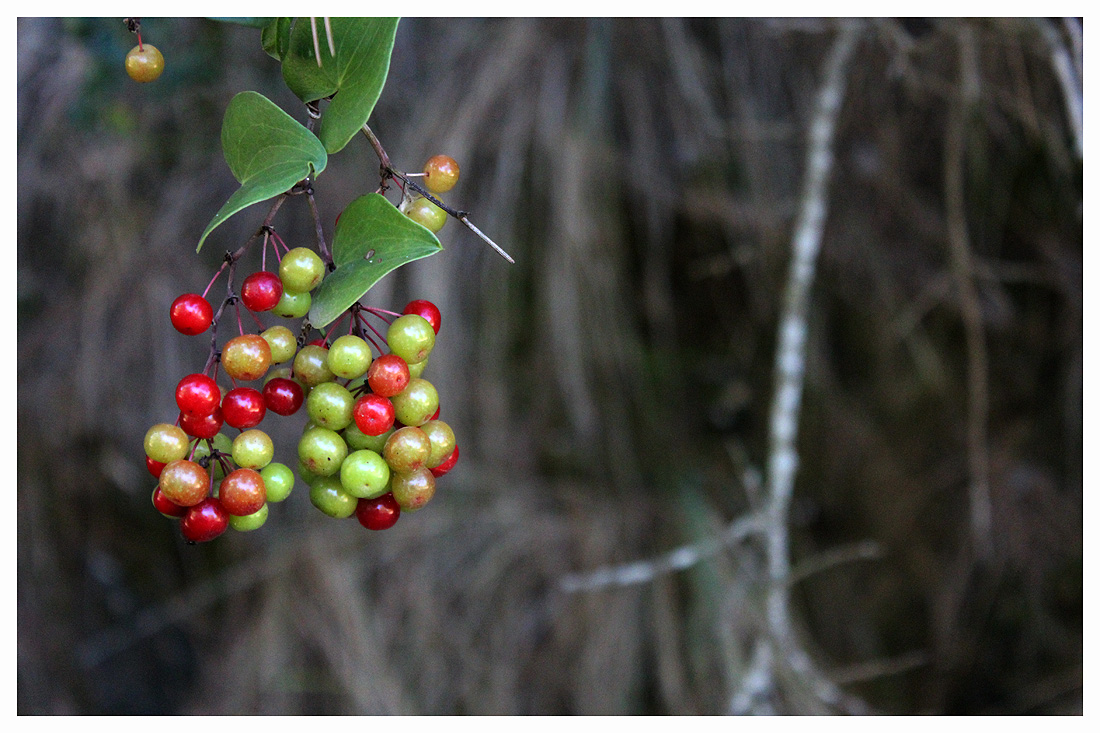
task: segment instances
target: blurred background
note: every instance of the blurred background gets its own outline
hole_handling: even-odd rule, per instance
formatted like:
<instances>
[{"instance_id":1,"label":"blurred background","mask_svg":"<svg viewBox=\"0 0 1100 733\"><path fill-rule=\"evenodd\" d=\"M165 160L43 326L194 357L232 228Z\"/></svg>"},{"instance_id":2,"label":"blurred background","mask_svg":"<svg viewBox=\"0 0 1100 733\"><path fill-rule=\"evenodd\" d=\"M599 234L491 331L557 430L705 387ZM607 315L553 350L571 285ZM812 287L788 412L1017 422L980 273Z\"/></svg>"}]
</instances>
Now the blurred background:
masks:
<instances>
[{"instance_id":1,"label":"blurred background","mask_svg":"<svg viewBox=\"0 0 1100 733\"><path fill-rule=\"evenodd\" d=\"M440 306L444 322L428 370L462 451L428 507L380 533L318 513L301 483L261 529L190 547L152 506L141 438L152 423L175 421L174 384L203 364L209 343L173 331L167 309L177 294L203 290L220 261L260 224L266 205L236 215L194 254L203 227L236 187L220 153L220 117L234 93L252 88L306 120L253 29L198 19L143 19L143 40L161 49L167 69L157 82L139 86L125 75L122 57L136 43L120 19L18 19L18 711L25 714L130 713L372 714L1081 713L1082 701L1082 167L1079 119L1082 24L1079 20L881 20L859 24L844 64L823 237L812 284L794 496L764 530L742 529L775 508L767 472L777 336L807 165L807 140L840 24L829 20L403 19L388 81L371 123L397 167L413 171L438 152L458 159L463 177L448 198L516 258L511 266L453 220L439 233L446 251L387 276L363 302L396 310L415 297ZM377 158L360 138L331 159L316 188L326 232L347 202L377 187ZM778 640L768 609L770 559L788 557L789 634ZM308 206L289 200L275 224L290 246L314 244ZM303 414L265 419L280 460L293 466ZM987 499L989 528L972 523L972 496Z\"/></svg>"}]
</instances>

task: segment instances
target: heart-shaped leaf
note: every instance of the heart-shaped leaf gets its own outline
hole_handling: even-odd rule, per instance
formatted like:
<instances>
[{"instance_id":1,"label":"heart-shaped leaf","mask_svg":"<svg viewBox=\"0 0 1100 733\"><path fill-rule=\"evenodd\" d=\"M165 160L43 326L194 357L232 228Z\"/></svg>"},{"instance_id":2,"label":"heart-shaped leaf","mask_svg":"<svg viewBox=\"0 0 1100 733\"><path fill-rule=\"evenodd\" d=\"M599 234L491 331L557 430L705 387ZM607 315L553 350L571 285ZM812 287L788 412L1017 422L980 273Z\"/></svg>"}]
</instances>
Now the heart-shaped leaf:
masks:
<instances>
[{"instance_id":1,"label":"heart-shaped leaf","mask_svg":"<svg viewBox=\"0 0 1100 733\"><path fill-rule=\"evenodd\" d=\"M281 61L285 55L289 46L289 41L292 18L280 16L264 27L261 36L261 44L264 51L277 60Z\"/></svg>"},{"instance_id":2,"label":"heart-shaped leaf","mask_svg":"<svg viewBox=\"0 0 1100 733\"><path fill-rule=\"evenodd\" d=\"M312 133L264 96L252 91L238 93L231 101L224 116L222 130L223 153L233 175L242 184L208 224L200 239L197 250L201 248L211 231L231 216L247 207L285 192L311 173L321 173L327 165L327 155L322 144Z\"/></svg>"},{"instance_id":3,"label":"heart-shaped leaf","mask_svg":"<svg viewBox=\"0 0 1100 733\"><path fill-rule=\"evenodd\" d=\"M331 39L322 20L316 19L317 41L320 52L320 66L317 58L312 25L309 18L297 18L291 28L288 49L283 58L282 70L285 83L303 102L311 102L335 95L323 114L318 135L329 154L340 151L368 120L387 78L398 18L330 18ZM336 55L330 52L330 39Z\"/></svg>"},{"instance_id":4,"label":"heart-shaped leaf","mask_svg":"<svg viewBox=\"0 0 1100 733\"><path fill-rule=\"evenodd\" d=\"M332 254L336 269L328 275L313 295L309 321L314 327L321 328L329 324L354 303L358 301L385 275L406 263L432 255L442 250L442 246L432 232L408 218L381 195L373 193L354 199L340 215L334 238Z\"/></svg>"}]
</instances>

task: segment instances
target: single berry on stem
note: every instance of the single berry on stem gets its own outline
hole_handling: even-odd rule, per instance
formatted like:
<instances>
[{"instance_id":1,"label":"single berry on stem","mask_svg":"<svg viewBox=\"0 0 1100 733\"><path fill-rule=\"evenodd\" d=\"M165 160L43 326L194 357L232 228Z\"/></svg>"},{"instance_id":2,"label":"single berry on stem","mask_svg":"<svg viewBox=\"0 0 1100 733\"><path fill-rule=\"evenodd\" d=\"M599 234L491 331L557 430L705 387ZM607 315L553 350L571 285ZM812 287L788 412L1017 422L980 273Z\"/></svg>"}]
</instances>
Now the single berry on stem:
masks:
<instances>
[{"instance_id":1,"label":"single berry on stem","mask_svg":"<svg viewBox=\"0 0 1100 733\"><path fill-rule=\"evenodd\" d=\"M426 186L432 193L443 193L448 191L456 184L460 174L459 166L455 160L449 156L443 155L435 155L426 162L423 170Z\"/></svg>"},{"instance_id":2,"label":"single berry on stem","mask_svg":"<svg viewBox=\"0 0 1100 733\"><path fill-rule=\"evenodd\" d=\"M195 373L186 376L179 381L176 390L176 402L182 412L189 415L202 416L212 413L222 399L221 391L214 379L204 374Z\"/></svg>"},{"instance_id":3,"label":"single berry on stem","mask_svg":"<svg viewBox=\"0 0 1100 733\"><path fill-rule=\"evenodd\" d=\"M430 441L427 435L418 427L403 427L394 432L387 441L383 449L382 455L391 470L398 475L410 473L423 468L430 454Z\"/></svg>"},{"instance_id":4,"label":"single berry on stem","mask_svg":"<svg viewBox=\"0 0 1100 733\"><path fill-rule=\"evenodd\" d=\"M412 512L421 508L433 498L435 491L435 479L429 469L422 467L406 473L395 473L391 482L391 490L396 502L403 511Z\"/></svg>"},{"instance_id":5,"label":"single berry on stem","mask_svg":"<svg viewBox=\"0 0 1100 733\"><path fill-rule=\"evenodd\" d=\"M241 291L241 300L250 311L257 312L264 312L272 310L279 302L283 293L283 285L279 276L273 273L261 270L246 277L242 284Z\"/></svg>"},{"instance_id":6,"label":"single berry on stem","mask_svg":"<svg viewBox=\"0 0 1100 733\"><path fill-rule=\"evenodd\" d=\"M337 337L329 348L327 359L327 364L330 370L335 376L345 379L355 379L366 373L372 362L373 356L370 347L363 338L350 334Z\"/></svg>"},{"instance_id":7,"label":"single berry on stem","mask_svg":"<svg viewBox=\"0 0 1100 733\"><path fill-rule=\"evenodd\" d=\"M311 388L325 382L331 382L336 377L329 368L327 361L328 349L322 346L310 344L302 348L294 358L293 371L295 377Z\"/></svg>"},{"instance_id":8,"label":"single berry on stem","mask_svg":"<svg viewBox=\"0 0 1100 733\"><path fill-rule=\"evenodd\" d=\"M359 500L344 491L339 478L335 476L323 476L316 480L310 487L310 500L316 508L333 518L346 518L354 514Z\"/></svg>"},{"instance_id":9,"label":"single berry on stem","mask_svg":"<svg viewBox=\"0 0 1100 733\"><path fill-rule=\"evenodd\" d=\"M213 319L213 309L209 302L201 295L194 293L188 293L179 296L172 304L170 310L170 320L177 331L186 335L196 335L202 333L210 326Z\"/></svg>"},{"instance_id":10,"label":"single berry on stem","mask_svg":"<svg viewBox=\"0 0 1100 733\"><path fill-rule=\"evenodd\" d=\"M239 467L252 469L257 471L267 466L274 459L274 444L271 438L263 431L256 429L251 429L243 432L234 439L231 452L233 460Z\"/></svg>"},{"instance_id":11,"label":"single berry on stem","mask_svg":"<svg viewBox=\"0 0 1100 733\"><path fill-rule=\"evenodd\" d=\"M294 293L284 289L281 297L278 303L270 312L275 315L289 319L296 318L301 318L307 315L311 307L312 298L310 292Z\"/></svg>"},{"instance_id":12,"label":"single berry on stem","mask_svg":"<svg viewBox=\"0 0 1100 733\"><path fill-rule=\"evenodd\" d=\"M136 82L145 83L154 81L162 74L165 64L162 53L153 45L140 43L127 53L125 60L125 67L128 75Z\"/></svg>"}]
</instances>

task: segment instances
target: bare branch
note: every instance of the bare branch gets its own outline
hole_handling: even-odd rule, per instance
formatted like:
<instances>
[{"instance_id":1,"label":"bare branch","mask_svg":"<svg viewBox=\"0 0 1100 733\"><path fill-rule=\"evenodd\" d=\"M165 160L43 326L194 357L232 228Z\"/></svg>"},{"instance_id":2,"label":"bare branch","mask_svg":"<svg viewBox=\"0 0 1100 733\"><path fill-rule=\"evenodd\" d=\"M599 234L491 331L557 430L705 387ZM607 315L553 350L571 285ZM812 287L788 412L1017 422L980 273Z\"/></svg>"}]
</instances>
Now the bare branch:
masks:
<instances>
[{"instance_id":1,"label":"bare branch","mask_svg":"<svg viewBox=\"0 0 1100 733\"><path fill-rule=\"evenodd\" d=\"M819 671L799 644L792 629L789 598L790 558L788 517L798 462L796 443L805 369L810 295L827 216L827 191L834 160L834 135L846 88L847 72L862 26L860 22L842 22L827 58L824 77L818 92L810 127L804 184L792 241L792 253L778 329L778 344L774 363L775 385L770 417L769 455L766 476L767 505L765 515L766 556L768 575L766 616L770 638L775 647L774 659L782 663L826 705L854 711L865 709L861 701L851 700Z\"/></svg>"},{"instance_id":2,"label":"bare branch","mask_svg":"<svg viewBox=\"0 0 1100 733\"><path fill-rule=\"evenodd\" d=\"M563 576L560 581L560 589L565 593L586 592L611 587L621 587L650 582L657 576L687 569L715 555L723 549L736 545L759 531L761 527L760 519L754 515L746 515L732 522L721 535L706 542L682 546L655 558L628 564L604 567L588 573L576 573Z\"/></svg>"}]
</instances>

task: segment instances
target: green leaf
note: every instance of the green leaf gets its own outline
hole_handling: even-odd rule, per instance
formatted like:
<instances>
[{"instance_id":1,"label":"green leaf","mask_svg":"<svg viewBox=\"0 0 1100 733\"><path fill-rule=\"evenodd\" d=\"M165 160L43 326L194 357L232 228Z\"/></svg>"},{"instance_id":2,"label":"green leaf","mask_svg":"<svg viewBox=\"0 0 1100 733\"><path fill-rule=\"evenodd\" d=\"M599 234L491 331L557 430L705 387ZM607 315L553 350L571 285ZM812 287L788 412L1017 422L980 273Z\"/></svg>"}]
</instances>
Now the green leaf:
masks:
<instances>
[{"instance_id":1,"label":"green leaf","mask_svg":"<svg viewBox=\"0 0 1100 733\"><path fill-rule=\"evenodd\" d=\"M398 22L398 18L331 18L332 40L336 52L335 57L330 54L328 36L322 18L316 21L321 63L318 67L311 24L309 18L297 18L290 32L289 47L283 59L282 71L285 83L303 102L311 102L335 95L323 115L318 135L330 154L340 151L368 120L382 90L387 76Z\"/></svg>"},{"instance_id":2,"label":"green leaf","mask_svg":"<svg viewBox=\"0 0 1100 733\"><path fill-rule=\"evenodd\" d=\"M403 265L439 252L442 247L435 235L403 214L380 194L373 193L354 199L340 215L334 238L332 254L336 269L328 274L313 296L309 320L314 327L323 328L365 295L383 276Z\"/></svg>"},{"instance_id":3,"label":"green leaf","mask_svg":"<svg viewBox=\"0 0 1100 733\"><path fill-rule=\"evenodd\" d=\"M286 17L281 17L275 19L264 28L261 35L261 44L264 51L277 60L281 61L285 56L289 46L289 41L292 18Z\"/></svg>"},{"instance_id":4,"label":"green leaf","mask_svg":"<svg viewBox=\"0 0 1100 733\"><path fill-rule=\"evenodd\" d=\"M209 19L220 22L233 23L255 28L264 28L271 23L274 18L251 17L234 18L228 17L212 17Z\"/></svg>"},{"instance_id":5,"label":"green leaf","mask_svg":"<svg viewBox=\"0 0 1100 733\"><path fill-rule=\"evenodd\" d=\"M198 252L211 231L231 216L247 207L284 193L311 173L321 173L327 165L327 155L319 140L308 130L268 99L256 92L246 91L238 94L231 101L224 116L221 136L224 156L234 177L242 184L208 224L198 244Z\"/></svg>"}]
</instances>

